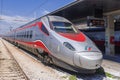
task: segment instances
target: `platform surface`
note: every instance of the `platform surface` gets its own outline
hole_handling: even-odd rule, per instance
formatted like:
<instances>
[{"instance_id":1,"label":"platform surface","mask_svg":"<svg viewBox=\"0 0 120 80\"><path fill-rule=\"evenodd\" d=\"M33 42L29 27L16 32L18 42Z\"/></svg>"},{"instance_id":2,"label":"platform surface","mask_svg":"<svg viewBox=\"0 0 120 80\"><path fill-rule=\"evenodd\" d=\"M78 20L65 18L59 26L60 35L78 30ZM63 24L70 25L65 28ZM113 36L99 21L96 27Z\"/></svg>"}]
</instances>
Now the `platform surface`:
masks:
<instances>
[{"instance_id":1,"label":"platform surface","mask_svg":"<svg viewBox=\"0 0 120 80\"><path fill-rule=\"evenodd\" d=\"M109 73L115 76L116 76L120 77L120 56L119 55L115 56L108 56L104 55L104 60L103 58L102 66L104 69L104 71Z\"/></svg>"}]
</instances>

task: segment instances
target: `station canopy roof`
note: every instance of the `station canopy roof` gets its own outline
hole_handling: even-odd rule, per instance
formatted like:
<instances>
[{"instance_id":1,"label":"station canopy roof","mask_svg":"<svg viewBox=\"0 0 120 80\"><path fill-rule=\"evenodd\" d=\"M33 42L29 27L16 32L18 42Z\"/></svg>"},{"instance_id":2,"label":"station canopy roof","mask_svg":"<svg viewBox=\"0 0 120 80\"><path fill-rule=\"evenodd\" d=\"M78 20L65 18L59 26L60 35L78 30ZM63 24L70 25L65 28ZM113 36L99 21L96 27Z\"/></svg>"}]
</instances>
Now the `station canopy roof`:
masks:
<instances>
[{"instance_id":1,"label":"station canopy roof","mask_svg":"<svg viewBox=\"0 0 120 80\"><path fill-rule=\"evenodd\" d=\"M102 13L106 13L118 10L120 10L120 0L76 0L76 1L65 6L57 10L50 13L48 14L62 16L70 20L72 20L82 18L87 16L91 16L95 14L95 9L102 9Z\"/></svg>"}]
</instances>

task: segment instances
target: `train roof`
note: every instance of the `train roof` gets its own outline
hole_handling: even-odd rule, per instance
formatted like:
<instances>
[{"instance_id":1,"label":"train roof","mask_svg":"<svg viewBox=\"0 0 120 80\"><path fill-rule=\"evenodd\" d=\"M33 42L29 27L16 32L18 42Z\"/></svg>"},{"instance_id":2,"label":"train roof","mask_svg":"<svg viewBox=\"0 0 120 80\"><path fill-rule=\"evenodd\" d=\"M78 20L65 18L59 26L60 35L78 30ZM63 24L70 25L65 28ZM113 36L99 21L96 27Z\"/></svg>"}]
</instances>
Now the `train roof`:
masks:
<instances>
[{"instance_id":1,"label":"train roof","mask_svg":"<svg viewBox=\"0 0 120 80\"><path fill-rule=\"evenodd\" d=\"M21 28L29 24L31 24L35 22L40 20L42 18L46 16L48 16L51 20L52 21L60 21L67 22L71 22L66 19L63 19L63 18L59 16L58 18L58 15L56 20L56 16L52 15L46 15L44 16L43 16L34 20L23 25L15 29Z\"/></svg>"}]
</instances>

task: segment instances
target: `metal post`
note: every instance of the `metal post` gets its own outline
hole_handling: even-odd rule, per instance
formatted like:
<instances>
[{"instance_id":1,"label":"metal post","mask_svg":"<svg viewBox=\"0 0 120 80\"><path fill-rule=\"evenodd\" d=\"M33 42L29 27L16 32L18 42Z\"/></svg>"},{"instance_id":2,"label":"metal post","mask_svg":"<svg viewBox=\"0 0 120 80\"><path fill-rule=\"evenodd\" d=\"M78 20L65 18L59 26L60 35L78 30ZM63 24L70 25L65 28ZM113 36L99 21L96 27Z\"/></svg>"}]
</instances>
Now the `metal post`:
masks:
<instances>
[{"instance_id":1,"label":"metal post","mask_svg":"<svg viewBox=\"0 0 120 80\"><path fill-rule=\"evenodd\" d=\"M112 55L112 57L115 53L115 49L114 38L114 17L111 15L107 15L107 25L106 30L105 34L106 32L105 37L105 45L106 43L105 47L105 51L107 55Z\"/></svg>"}]
</instances>

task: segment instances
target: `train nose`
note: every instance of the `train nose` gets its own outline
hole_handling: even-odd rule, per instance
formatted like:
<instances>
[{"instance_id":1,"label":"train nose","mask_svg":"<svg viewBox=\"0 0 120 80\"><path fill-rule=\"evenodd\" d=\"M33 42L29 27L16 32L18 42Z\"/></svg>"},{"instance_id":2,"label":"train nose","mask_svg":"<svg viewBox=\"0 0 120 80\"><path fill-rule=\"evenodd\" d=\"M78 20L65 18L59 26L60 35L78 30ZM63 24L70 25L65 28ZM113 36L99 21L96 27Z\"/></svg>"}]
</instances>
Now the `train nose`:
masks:
<instances>
[{"instance_id":1,"label":"train nose","mask_svg":"<svg viewBox=\"0 0 120 80\"><path fill-rule=\"evenodd\" d=\"M76 53L74 56L74 65L78 67L79 67L86 69L95 69L99 68L102 62L102 54L98 52L79 52L81 53Z\"/></svg>"}]
</instances>

